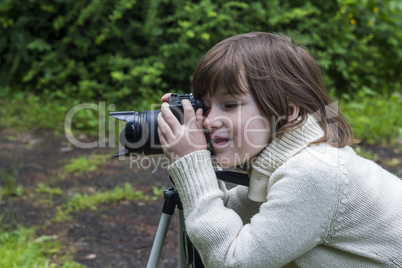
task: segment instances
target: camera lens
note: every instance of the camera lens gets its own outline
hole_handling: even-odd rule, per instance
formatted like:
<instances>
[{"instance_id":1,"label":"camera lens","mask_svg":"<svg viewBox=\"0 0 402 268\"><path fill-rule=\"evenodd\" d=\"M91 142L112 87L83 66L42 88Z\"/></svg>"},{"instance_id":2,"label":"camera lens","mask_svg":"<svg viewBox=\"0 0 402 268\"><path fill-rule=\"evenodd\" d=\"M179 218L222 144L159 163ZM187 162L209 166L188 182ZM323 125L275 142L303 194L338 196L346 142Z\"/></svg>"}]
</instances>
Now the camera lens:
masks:
<instances>
[{"instance_id":1,"label":"camera lens","mask_svg":"<svg viewBox=\"0 0 402 268\"><path fill-rule=\"evenodd\" d=\"M125 149L114 154L115 157L122 155L127 155L131 153L141 153L146 155L155 154L163 154L162 146L161 146L158 134L158 130L157 117L161 110L145 110L140 113L133 111L110 112L109 115L115 118L126 122L126 126L120 134L120 142L125 148ZM195 111L199 108L203 108L203 103L201 99L194 99L193 94L183 94L173 93L171 97L169 104L170 109L179 122L182 124L184 120L184 115L181 100L186 99L190 100Z\"/></svg>"},{"instance_id":2,"label":"camera lens","mask_svg":"<svg viewBox=\"0 0 402 268\"><path fill-rule=\"evenodd\" d=\"M162 154L163 152L162 147L161 147L157 130L158 127L157 122L157 117L161 110L153 110L151 111L145 110L140 113L134 111L126 112L114 112L108 113L114 118L125 121L126 125L120 134L120 142L125 148L124 150L117 153L113 156L126 155L130 153L141 153L146 155L155 154Z\"/></svg>"},{"instance_id":3,"label":"camera lens","mask_svg":"<svg viewBox=\"0 0 402 268\"><path fill-rule=\"evenodd\" d=\"M144 110L141 114L137 112L133 112L133 116L126 121L127 123L125 129L121 132L120 140L129 152L138 153L142 153L146 155L155 154L162 154L163 152L162 148L160 144L159 137L157 131L158 126L157 123L157 117L161 110ZM124 139L122 137L124 134Z\"/></svg>"}]
</instances>

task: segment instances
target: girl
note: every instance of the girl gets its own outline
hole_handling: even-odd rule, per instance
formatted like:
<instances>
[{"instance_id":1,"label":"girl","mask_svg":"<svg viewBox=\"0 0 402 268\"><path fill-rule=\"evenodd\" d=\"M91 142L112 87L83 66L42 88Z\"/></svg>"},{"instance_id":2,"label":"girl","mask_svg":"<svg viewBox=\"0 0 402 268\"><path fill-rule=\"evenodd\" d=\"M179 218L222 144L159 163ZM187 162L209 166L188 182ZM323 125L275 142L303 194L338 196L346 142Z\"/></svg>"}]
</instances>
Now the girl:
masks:
<instances>
[{"instance_id":1,"label":"girl","mask_svg":"<svg viewBox=\"0 0 402 268\"><path fill-rule=\"evenodd\" d=\"M249 33L229 38L215 45L200 61L194 73L193 84L194 95L203 99L205 108L195 112L187 100L183 101L184 115L184 125L180 124L171 112L167 103L163 103L158 120L160 140L165 153L175 162L167 168L179 192L183 204L187 230L206 267L402 267L402 181L373 162L357 156L349 145L353 144L353 134L345 119L331 102L316 63L308 53L285 36L266 33ZM228 191L215 175L214 163L224 167L239 167L249 173L250 187L238 186ZM169 95L165 95L161 101L167 101ZM212 159L210 150L215 153Z\"/></svg>"}]
</instances>

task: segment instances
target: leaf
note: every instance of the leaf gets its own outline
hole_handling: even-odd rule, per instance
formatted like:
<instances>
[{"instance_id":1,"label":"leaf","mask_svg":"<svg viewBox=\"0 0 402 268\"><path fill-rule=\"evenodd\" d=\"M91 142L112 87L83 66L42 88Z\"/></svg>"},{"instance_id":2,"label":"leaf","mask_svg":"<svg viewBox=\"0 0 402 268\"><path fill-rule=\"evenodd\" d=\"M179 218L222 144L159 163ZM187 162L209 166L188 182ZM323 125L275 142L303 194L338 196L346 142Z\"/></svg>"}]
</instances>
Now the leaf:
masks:
<instances>
[{"instance_id":1,"label":"leaf","mask_svg":"<svg viewBox=\"0 0 402 268\"><path fill-rule=\"evenodd\" d=\"M52 47L43 39L39 38L37 38L28 44L27 48L31 50L36 50L40 52L49 51L50 51Z\"/></svg>"}]
</instances>

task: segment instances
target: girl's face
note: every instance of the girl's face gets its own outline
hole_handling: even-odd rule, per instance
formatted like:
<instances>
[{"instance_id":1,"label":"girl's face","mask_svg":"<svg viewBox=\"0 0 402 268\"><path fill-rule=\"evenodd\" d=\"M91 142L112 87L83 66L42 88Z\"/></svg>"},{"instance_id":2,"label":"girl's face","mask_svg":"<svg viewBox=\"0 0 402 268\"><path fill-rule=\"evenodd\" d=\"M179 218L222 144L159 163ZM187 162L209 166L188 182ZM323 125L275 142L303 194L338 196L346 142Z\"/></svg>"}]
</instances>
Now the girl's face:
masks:
<instances>
[{"instance_id":1,"label":"girl's face","mask_svg":"<svg viewBox=\"0 0 402 268\"><path fill-rule=\"evenodd\" d=\"M269 121L262 113L258 107L252 96L248 93L244 95L237 96L231 95L225 88L219 88L214 96L207 95L203 97L204 105L204 113L205 117L204 126L208 131L211 145L213 149L218 164L223 167L231 167L239 165L249 161L260 153L268 144L270 140L270 132Z\"/></svg>"}]
</instances>

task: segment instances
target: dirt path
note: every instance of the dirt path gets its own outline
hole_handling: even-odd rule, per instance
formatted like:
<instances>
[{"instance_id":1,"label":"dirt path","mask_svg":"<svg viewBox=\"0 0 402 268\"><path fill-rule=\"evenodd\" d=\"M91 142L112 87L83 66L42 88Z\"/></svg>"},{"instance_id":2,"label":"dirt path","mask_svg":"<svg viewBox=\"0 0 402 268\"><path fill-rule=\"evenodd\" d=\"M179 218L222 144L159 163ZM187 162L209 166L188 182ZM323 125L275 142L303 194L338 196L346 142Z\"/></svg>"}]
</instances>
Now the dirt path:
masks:
<instances>
[{"instance_id":1,"label":"dirt path","mask_svg":"<svg viewBox=\"0 0 402 268\"><path fill-rule=\"evenodd\" d=\"M128 182L133 186L133 190L140 190L146 195L153 195L152 185L160 188L171 186L165 166L156 168L152 161L158 161L159 157L128 159L108 159L94 171L77 174L72 173L62 176L66 165L76 158L93 154L111 155L117 150L113 148L80 149L70 145L63 133L57 137L48 132L32 133L14 133L2 130L0 134L0 175L10 174L15 179L14 184L23 186L24 191L22 195L15 197L5 197L0 203L0 216L3 215L3 225L39 226L38 235L56 235L63 245L75 247L74 260L89 267L145 267L159 220L163 202L161 198L151 201L126 201L100 206L95 209L71 213L71 219L55 223L51 221L56 213L56 208L62 206L76 193L93 193L106 191ZM379 163L394 173L402 174L402 153L391 148L368 146L365 150L370 150L377 155ZM159 267L177 267L177 217L173 217ZM47 185L53 188L62 188L63 194L44 197L36 190L39 184ZM147 168L139 169L139 165Z\"/></svg>"},{"instance_id":2,"label":"dirt path","mask_svg":"<svg viewBox=\"0 0 402 268\"><path fill-rule=\"evenodd\" d=\"M148 259L156 229L158 225L163 203L162 197L153 201L125 201L115 204L109 204L99 207L95 210L71 213L72 220L55 223L50 221L56 213L56 207L62 205L75 193L85 193L92 194L98 191L106 191L128 182L133 186L133 191L141 190L145 195L154 195L151 185L160 188L171 186L166 169L153 167L151 161L144 160L142 164L150 167L146 169L137 169L137 163L129 160L109 159L95 171L78 174L70 174L60 179L60 173L64 171L66 166L72 159L93 154L113 155L116 149L81 149L71 146L64 136L55 137L49 133L12 133L3 130L0 134L0 169L3 173L15 177L15 185L23 185L25 192L19 197L6 197L0 203L0 216L4 214L3 223L30 227L35 226L41 226L37 235L57 235L62 244L73 246L76 251L74 260L89 267L145 267ZM177 267L176 233L177 223L177 217L173 216L164 249L162 253L160 267ZM46 202L40 199L35 190L40 183L56 188L60 188L64 191L61 196L53 196Z\"/></svg>"}]
</instances>

